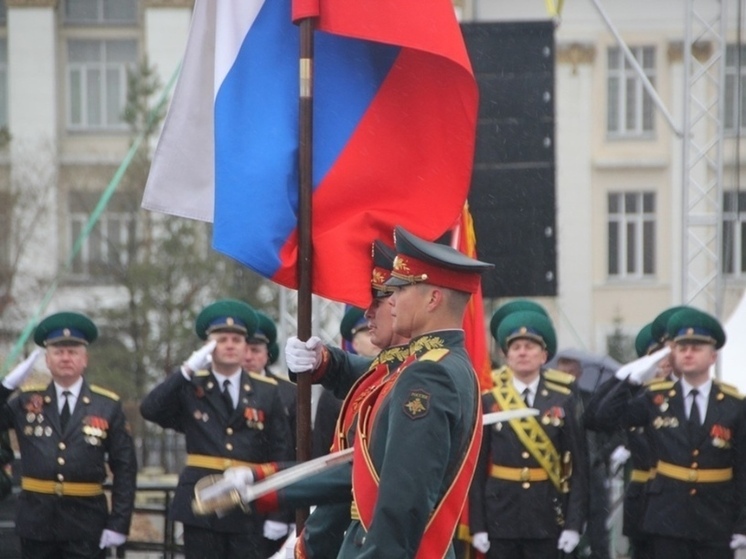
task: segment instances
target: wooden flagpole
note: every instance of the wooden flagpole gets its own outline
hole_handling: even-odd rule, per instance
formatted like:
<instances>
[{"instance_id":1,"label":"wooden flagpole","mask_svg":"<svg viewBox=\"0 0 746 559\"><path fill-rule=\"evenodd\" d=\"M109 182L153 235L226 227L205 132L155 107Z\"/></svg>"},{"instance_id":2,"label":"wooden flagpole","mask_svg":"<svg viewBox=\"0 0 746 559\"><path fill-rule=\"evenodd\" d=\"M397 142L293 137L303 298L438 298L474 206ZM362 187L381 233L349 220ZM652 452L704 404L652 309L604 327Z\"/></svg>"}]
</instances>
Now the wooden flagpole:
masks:
<instances>
[{"instance_id":1,"label":"wooden flagpole","mask_svg":"<svg viewBox=\"0 0 746 559\"><path fill-rule=\"evenodd\" d=\"M299 147L299 193L298 240L298 336L300 340L306 340L311 337L312 313L312 234L311 230L312 214L312 188L313 60L314 51L313 36L314 22L312 18L304 18L300 23L300 51L299 70L300 74ZM303 462L309 460L311 453L311 388L310 375L300 374L297 378L297 445L296 456L298 461ZM296 514L296 523L298 534L302 529L308 514L308 509L297 509Z\"/></svg>"}]
</instances>

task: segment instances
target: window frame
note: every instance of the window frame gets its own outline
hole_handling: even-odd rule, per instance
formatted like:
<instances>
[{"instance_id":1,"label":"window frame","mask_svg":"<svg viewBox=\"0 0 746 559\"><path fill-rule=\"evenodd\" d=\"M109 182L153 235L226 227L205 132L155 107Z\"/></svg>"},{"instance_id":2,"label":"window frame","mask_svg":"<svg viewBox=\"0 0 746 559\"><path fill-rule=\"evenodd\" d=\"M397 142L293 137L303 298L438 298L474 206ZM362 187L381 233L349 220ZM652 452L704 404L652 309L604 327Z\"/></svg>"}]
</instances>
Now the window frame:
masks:
<instances>
[{"instance_id":1,"label":"window frame","mask_svg":"<svg viewBox=\"0 0 746 559\"><path fill-rule=\"evenodd\" d=\"M657 199L655 190L636 190L634 191L613 191L607 193L607 261L606 274L610 281L648 280L657 277L657 253L656 249L657 237ZM636 197L637 208L627 212L629 196ZM612 213L612 197L616 197L616 211ZM649 198L652 209L646 209L646 197Z\"/></svg>"},{"instance_id":2,"label":"window frame","mask_svg":"<svg viewBox=\"0 0 746 559\"><path fill-rule=\"evenodd\" d=\"M655 136L655 108L652 97L646 92L643 82L627 60L621 48L617 46L611 46L607 48L606 101L606 134L609 139L649 139ZM630 50L642 68L651 84L655 87L657 76L657 48L651 45L630 46ZM612 68L612 54L616 54L618 65ZM630 98L633 92L635 106L630 108ZM649 58L651 64L649 68L644 65ZM634 113L630 119L631 108ZM612 80L617 81L613 86Z\"/></svg>"}]
</instances>

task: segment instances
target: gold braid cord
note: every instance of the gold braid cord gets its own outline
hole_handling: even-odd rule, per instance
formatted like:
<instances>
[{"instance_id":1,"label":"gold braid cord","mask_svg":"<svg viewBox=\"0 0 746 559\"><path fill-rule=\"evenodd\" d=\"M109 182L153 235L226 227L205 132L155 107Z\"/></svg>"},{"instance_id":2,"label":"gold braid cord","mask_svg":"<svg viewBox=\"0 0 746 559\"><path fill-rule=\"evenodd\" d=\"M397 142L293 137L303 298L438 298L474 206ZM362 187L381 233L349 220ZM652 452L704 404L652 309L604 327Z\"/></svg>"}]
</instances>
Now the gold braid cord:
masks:
<instances>
[{"instance_id":1,"label":"gold braid cord","mask_svg":"<svg viewBox=\"0 0 746 559\"><path fill-rule=\"evenodd\" d=\"M510 420L509 423L521 442L547 473L550 479L558 491L561 491L560 464L560 458L559 453L534 415L522 418ZM501 410L524 409L526 405L514 387L512 380L512 372L505 366L501 371L494 373L493 378L495 386L491 391Z\"/></svg>"}]
</instances>

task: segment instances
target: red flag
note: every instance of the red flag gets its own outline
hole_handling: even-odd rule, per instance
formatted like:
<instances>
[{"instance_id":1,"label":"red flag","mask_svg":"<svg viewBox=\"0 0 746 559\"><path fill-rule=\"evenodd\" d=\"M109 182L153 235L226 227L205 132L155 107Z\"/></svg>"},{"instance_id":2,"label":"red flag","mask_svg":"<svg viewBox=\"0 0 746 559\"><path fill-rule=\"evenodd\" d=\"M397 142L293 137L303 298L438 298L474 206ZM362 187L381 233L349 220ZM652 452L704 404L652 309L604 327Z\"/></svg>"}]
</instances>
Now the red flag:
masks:
<instances>
[{"instance_id":1,"label":"red flag","mask_svg":"<svg viewBox=\"0 0 746 559\"><path fill-rule=\"evenodd\" d=\"M488 349L482 292L481 287L471 298L466 310L463 324L466 348L469 354L478 377L481 389L486 390L492 386L491 375L491 362ZM476 245L476 237L472 219L467 202L463 207L459 222L454 229L452 239L453 246L468 256L477 258Z\"/></svg>"}]
</instances>

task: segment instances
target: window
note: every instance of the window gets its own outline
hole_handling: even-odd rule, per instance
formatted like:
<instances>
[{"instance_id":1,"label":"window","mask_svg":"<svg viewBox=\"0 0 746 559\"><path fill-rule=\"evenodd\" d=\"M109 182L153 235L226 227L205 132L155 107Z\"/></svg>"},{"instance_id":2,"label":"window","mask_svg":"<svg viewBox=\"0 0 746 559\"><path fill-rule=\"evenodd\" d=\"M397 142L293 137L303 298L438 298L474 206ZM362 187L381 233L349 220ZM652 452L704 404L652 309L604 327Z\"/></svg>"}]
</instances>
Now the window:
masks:
<instances>
[{"instance_id":1,"label":"window","mask_svg":"<svg viewBox=\"0 0 746 559\"><path fill-rule=\"evenodd\" d=\"M0 38L0 128L8 126L8 82L7 59L7 40L4 38Z\"/></svg>"},{"instance_id":2,"label":"window","mask_svg":"<svg viewBox=\"0 0 746 559\"><path fill-rule=\"evenodd\" d=\"M734 134L740 131L743 132L746 127L746 117L743 112L746 107L746 62L746 47L737 48L734 44L726 47L725 76L725 85L724 128L726 133Z\"/></svg>"},{"instance_id":3,"label":"window","mask_svg":"<svg viewBox=\"0 0 746 559\"><path fill-rule=\"evenodd\" d=\"M86 238L82 239L79 250L72 260L72 274L83 277L110 278L120 273L121 269L129 263L128 243L134 236L134 217L137 209L132 207L133 199L116 195L111 198L109 203ZM100 193L72 192L69 199L70 217L70 246L72 250L83 232L100 197Z\"/></svg>"},{"instance_id":4,"label":"window","mask_svg":"<svg viewBox=\"0 0 746 559\"><path fill-rule=\"evenodd\" d=\"M136 65L137 47L135 40L69 40L68 45L68 89L69 93L68 122L69 129L82 130L124 129L123 113L126 101L127 79L127 69Z\"/></svg>"},{"instance_id":5,"label":"window","mask_svg":"<svg viewBox=\"0 0 746 559\"><path fill-rule=\"evenodd\" d=\"M724 192L723 215L723 226L722 271L726 274L733 276L746 276L746 193L735 191Z\"/></svg>"},{"instance_id":6,"label":"window","mask_svg":"<svg viewBox=\"0 0 746 559\"><path fill-rule=\"evenodd\" d=\"M65 0L65 11L64 15L66 23L86 25L87 24L135 24L137 11L136 0Z\"/></svg>"},{"instance_id":7,"label":"window","mask_svg":"<svg viewBox=\"0 0 746 559\"><path fill-rule=\"evenodd\" d=\"M0 25L7 25L7 8L6 1L4 0L0 0Z\"/></svg>"},{"instance_id":8,"label":"window","mask_svg":"<svg viewBox=\"0 0 746 559\"><path fill-rule=\"evenodd\" d=\"M650 192L632 192L628 193L610 193L608 198L608 277L623 279L641 278L655 274L655 194Z\"/></svg>"},{"instance_id":9,"label":"window","mask_svg":"<svg viewBox=\"0 0 746 559\"><path fill-rule=\"evenodd\" d=\"M628 137L633 136L650 136L654 129L654 106L650 95L645 91L641 80L630 64L626 60L621 49L617 47L608 49L608 85L607 130L610 136ZM630 49L633 55L652 84L655 85L655 47L636 47Z\"/></svg>"}]
</instances>

